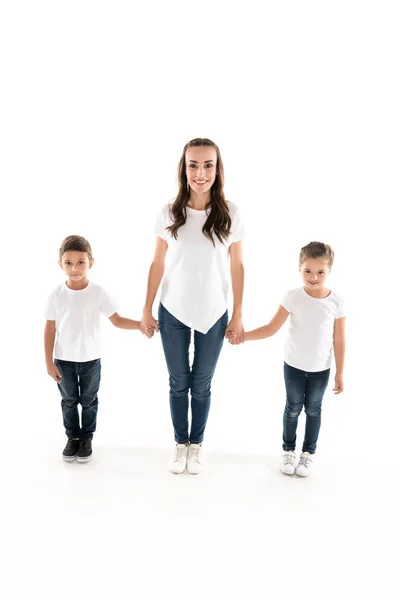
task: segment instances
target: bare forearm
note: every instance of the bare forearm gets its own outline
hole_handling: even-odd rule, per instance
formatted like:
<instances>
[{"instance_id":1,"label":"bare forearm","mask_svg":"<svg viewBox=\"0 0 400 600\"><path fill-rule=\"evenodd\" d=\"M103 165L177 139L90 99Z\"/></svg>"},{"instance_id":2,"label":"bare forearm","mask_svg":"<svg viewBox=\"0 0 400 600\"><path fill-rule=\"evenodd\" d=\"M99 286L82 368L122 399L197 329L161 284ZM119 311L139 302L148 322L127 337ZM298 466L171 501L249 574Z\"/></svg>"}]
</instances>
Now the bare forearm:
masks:
<instances>
[{"instance_id":1,"label":"bare forearm","mask_svg":"<svg viewBox=\"0 0 400 600\"><path fill-rule=\"evenodd\" d=\"M53 362L53 354L55 338L55 331L50 331L46 329L45 330L44 339L45 361L47 365Z\"/></svg>"},{"instance_id":2,"label":"bare forearm","mask_svg":"<svg viewBox=\"0 0 400 600\"><path fill-rule=\"evenodd\" d=\"M241 316L242 312L243 297L244 287L244 267L242 264L231 268L232 287L233 299L233 316Z\"/></svg>"},{"instance_id":3,"label":"bare forearm","mask_svg":"<svg viewBox=\"0 0 400 600\"><path fill-rule=\"evenodd\" d=\"M129 330L138 330L140 327L140 322L138 321L123 317L119 317L118 321L114 325L118 328Z\"/></svg>"},{"instance_id":4,"label":"bare forearm","mask_svg":"<svg viewBox=\"0 0 400 600\"><path fill-rule=\"evenodd\" d=\"M164 272L164 266L157 263L152 263L149 271L146 300L145 303L144 310L152 311L153 303L155 298L163 276Z\"/></svg>"},{"instance_id":5,"label":"bare forearm","mask_svg":"<svg viewBox=\"0 0 400 600\"><path fill-rule=\"evenodd\" d=\"M345 342L343 341L334 341L334 351L336 367L336 373L339 374L343 374L344 367L345 351Z\"/></svg>"},{"instance_id":6,"label":"bare forearm","mask_svg":"<svg viewBox=\"0 0 400 600\"><path fill-rule=\"evenodd\" d=\"M273 335L274 331L273 333L270 323L259 328L246 332L245 331L244 337L244 341L252 341L264 339Z\"/></svg>"}]
</instances>

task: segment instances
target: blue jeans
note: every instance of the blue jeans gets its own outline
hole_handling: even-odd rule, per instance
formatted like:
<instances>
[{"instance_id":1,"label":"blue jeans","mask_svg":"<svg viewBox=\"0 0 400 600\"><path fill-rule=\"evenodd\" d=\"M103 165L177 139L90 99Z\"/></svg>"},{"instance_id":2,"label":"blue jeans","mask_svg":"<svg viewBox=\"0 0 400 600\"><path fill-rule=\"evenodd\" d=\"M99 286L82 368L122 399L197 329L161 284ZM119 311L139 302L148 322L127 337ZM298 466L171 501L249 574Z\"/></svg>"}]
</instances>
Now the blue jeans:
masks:
<instances>
[{"instance_id":1,"label":"blue jeans","mask_svg":"<svg viewBox=\"0 0 400 600\"><path fill-rule=\"evenodd\" d=\"M304 405L306 417L305 435L302 450L304 452L315 453L321 422L321 409L323 397L329 380L330 369L318 372L308 372L295 368L284 363L284 374L286 390L286 404L283 419L283 449L286 451L294 451L296 444L296 433L299 416Z\"/></svg>"},{"instance_id":2,"label":"blue jeans","mask_svg":"<svg viewBox=\"0 0 400 600\"><path fill-rule=\"evenodd\" d=\"M223 343L228 320L228 311L221 317L205 335L194 330L194 355L192 368L189 364L189 349L191 338L191 328L185 325L173 316L161 303L158 314L158 322L169 375L170 393L170 407L176 443L202 443L210 407L211 391L211 383ZM189 399L189 389L191 393L191 414L192 418L190 432L188 419Z\"/></svg>"},{"instance_id":3,"label":"blue jeans","mask_svg":"<svg viewBox=\"0 0 400 600\"><path fill-rule=\"evenodd\" d=\"M61 403L64 426L66 431L66 435L70 438L91 439L96 429L96 424L98 404L98 393L100 382L101 366L100 359L97 359L82 363L55 359L54 362L60 370L62 377L61 383L57 384L61 394L62 399ZM79 419L78 404L82 405L82 426L80 427Z\"/></svg>"}]
</instances>

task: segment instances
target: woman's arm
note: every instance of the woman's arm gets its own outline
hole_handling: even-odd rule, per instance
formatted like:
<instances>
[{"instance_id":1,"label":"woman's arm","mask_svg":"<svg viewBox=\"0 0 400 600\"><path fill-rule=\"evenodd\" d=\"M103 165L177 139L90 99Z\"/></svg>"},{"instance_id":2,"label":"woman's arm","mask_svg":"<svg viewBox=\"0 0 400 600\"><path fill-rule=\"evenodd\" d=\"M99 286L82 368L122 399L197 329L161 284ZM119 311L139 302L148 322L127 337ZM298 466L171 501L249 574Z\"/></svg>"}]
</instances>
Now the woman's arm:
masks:
<instances>
[{"instance_id":1,"label":"woman's arm","mask_svg":"<svg viewBox=\"0 0 400 600\"><path fill-rule=\"evenodd\" d=\"M244 285L244 269L242 251L242 242L238 241L231 244L229 248L230 258L230 267L232 284L233 300L233 311L232 316L227 328L233 335L229 341L233 344L241 344L244 340L244 331L242 321L242 309Z\"/></svg>"},{"instance_id":2,"label":"woman's arm","mask_svg":"<svg viewBox=\"0 0 400 600\"><path fill-rule=\"evenodd\" d=\"M343 376L344 367L345 349L345 316L335 320L334 325L333 344L335 359L336 367L335 384L334 391L336 395L344 391Z\"/></svg>"},{"instance_id":3,"label":"woman's arm","mask_svg":"<svg viewBox=\"0 0 400 600\"><path fill-rule=\"evenodd\" d=\"M244 341L251 341L263 339L273 336L283 325L286 321L290 313L282 306L279 306L278 310L272 319L268 324L256 329L244 333Z\"/></svg>"},{"instance_id":4,"label":"woman's arm","mask_svg":"<svg viewBox=\"0 0 400 600\"><path fill-rule=\"evenodd\" d=\"M168 247L168 243L163 239L157 236L154 257L149 270L146 299L141 322L141 331L149 337L150 337L148 328L152 328L158 331L158 322L153 318L152 313L153 304L164 273L165 265L165 258Z\"/></svg>"}]
</instances>

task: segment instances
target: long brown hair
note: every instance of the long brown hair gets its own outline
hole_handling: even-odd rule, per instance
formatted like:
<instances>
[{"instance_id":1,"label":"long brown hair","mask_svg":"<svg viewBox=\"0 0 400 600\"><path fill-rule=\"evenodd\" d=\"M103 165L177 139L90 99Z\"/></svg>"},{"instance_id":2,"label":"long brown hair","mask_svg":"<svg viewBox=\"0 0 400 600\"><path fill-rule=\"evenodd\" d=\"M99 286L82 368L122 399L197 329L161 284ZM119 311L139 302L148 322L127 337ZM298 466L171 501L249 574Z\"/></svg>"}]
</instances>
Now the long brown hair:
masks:
<instances>
[{"instance_id":1,"label":"long brown hair","mask_svg":"<svg viewBox=\"0 0 400 600\"><path fill-rule=\"evenodd\" d=\"M209 146L214 148L217 154L216 177L210 191L210 201L206 207L209 211L208 217L202 229L203 233L215 245L213 235L214 233L221 243L229 238L230 231L232 222L229 211L227 202L224 195L224 171L222 159L218 146L208 138L195 138L187 143L184 148L178 167L178 193L170 210L171 217L173 224L167 228L176 240L178 236L178 229L186 223L187 215L187 206L190 195L190 189L188 183L186 172L186 152L188 148L196 146Z\"/></svg>"}]
</instances>

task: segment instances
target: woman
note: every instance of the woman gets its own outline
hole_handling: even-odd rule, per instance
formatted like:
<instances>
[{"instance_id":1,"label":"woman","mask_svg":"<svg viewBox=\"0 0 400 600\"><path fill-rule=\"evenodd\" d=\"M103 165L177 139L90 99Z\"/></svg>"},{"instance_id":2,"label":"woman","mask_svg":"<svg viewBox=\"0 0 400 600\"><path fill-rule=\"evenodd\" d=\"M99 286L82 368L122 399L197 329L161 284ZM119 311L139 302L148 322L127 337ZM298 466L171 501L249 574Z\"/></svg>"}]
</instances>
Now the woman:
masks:
<instances>
[{"instance_id":1,"label":"woman","mask_svg":"<svg viewBox=\"0 0 400 600\"><path fill-rule=\"evenodd\" d=\"M186 466L191 475L203 472L202 443L210 406L210 393L211 383L227 329L236 334L238 343L243 340L242 307L244 276L242 249L243 226L237 206L225 200L223 188L224 184L223 164L218 147L211 140L198 138L185 145L178 169L179 190L174 202L163 207L157 219L155 255L149 271L147 294L141 325L142 333L150 336L153 329L160 330L169 375L170 389L170 406L176 444L170 469L175 473L184 473ZM228 325L227 304L229 260L234 303L232 317ZM152 315L152 305L164 275L157 322ZM189 350L192 328L194 332L194 352L193 365L189 365ZM191 393L191 425L189 430L189 389Z\"/></svg>"}]
</instances>

